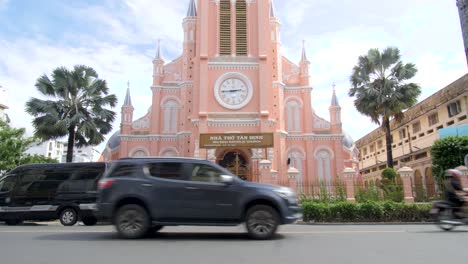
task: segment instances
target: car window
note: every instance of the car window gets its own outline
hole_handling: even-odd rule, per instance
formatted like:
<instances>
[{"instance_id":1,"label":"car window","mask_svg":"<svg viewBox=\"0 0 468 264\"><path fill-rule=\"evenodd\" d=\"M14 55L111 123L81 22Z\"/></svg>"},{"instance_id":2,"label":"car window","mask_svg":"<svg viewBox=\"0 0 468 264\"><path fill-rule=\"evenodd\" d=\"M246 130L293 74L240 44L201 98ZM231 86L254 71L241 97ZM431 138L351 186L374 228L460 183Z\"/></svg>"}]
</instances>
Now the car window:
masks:
<instances>
[{"instance_id":1,"label":"car window","mask_svg":"<svg viewBox=\"0 0 468 264\"><path fill-rule=\"evenodd\" d=\"M17 188L17 194L20 195L25 195L28 191L28 190L33 183L42 181L46 177L44 168L35 168L33 169L29 169L24 171L24 172L20 177L20 181L19 188Z\"/></svg>"},{"instance_id":2,"label":"car window","mask_svg":"<svg viewBox=\"0 0 468 264\"><path fill-rule=\"evenodd\" d=\"M194 165L193 168L191 178L192 181L203 182L221 183L221 176L223 172L216 168L212 166L204 164L197 164L199 165Z\"/></svg>"},{"instance_id":3,"label":"car window","mask_svg":"<svg viewBox=\"0 0 468 264\"><path fill-rule=\"evenodd\" d=\"M16 177L6 177L0 180L0 192L8 192L12 191L14 187L16 184Z\"/></svg>"},{"instance_id":4,"label":"car window","mask_svg":"<svg viewBox=\"0 0 468 264\"><path fill-rule=\"evenodd\" d=\"M183 163L175 162L163 162L159 163L151 163L147 165L148 171L150 175L150 176L160 178L175 180L186 180L186 178L184 174L184 168Z\"/></svg>"},{"instance_id":5,"label":"car window","mask_svg":"<svg viewBox=\"0 0 468 264\"><path fill-rule=\"evenodd\" d=\"M133 176L141 172L141 169L139 165L137 164L118 164L116 168L113 170L109 176L110 177L128 177Z\"/></svg>"},{"instance_id":6,"label":"car window","mask_svg":"<svg viewBox=\"0 0 468 264\"><path fill-rule=\"evenodd\" d=\"M71 177L70 180L96 180L101 177L105 170L104 167L103 167L83 166L73 172Z\"/></svg>"}]
</instances>

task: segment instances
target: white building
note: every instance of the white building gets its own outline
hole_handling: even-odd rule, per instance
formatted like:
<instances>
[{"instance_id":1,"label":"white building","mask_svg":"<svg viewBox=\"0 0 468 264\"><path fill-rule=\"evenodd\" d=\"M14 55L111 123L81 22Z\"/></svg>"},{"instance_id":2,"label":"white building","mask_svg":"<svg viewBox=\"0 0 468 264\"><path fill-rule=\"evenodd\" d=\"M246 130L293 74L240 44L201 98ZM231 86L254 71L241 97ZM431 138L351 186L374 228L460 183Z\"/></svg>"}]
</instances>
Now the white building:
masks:
<instances>
[{"instance_id":1,"label":"white building","mask_svg":"<svg viewBox=\"0 0 468 264\"><path fill-rule=\"evenodd\" d=\"M62 158L64 151L64 143L59 141L53 140L49 140L39 144L35 145L30 148L25 153L41 155L54 159L55 159L60 162Z\"/></svg>"},{"instance_id":2,"label":"white building","mask_svg":"<svg viewBox=\"0 0 468 264\"><path fill-rule=\"evenodd\" d=\"M81 147L81 148L74 147L73 152L73 162L89 162L96 161L98 157L99 152L96 150L95 146L89 146L85 147ZM67 150L68 143L64 143L64 149L62 157L61 162L66 162Z\"/></svg>"},{"instance_id":3,"label":"white building","mask_svg":"<svg viewBox=\"0 0 468 264\"><path fill-rule=\"evenodd\" d=\"M6 115L5 110L8 109L6 97L6 91L0 84L0 120L1 120L5 121L7 116Z\"/></svg>"}]
</instances>

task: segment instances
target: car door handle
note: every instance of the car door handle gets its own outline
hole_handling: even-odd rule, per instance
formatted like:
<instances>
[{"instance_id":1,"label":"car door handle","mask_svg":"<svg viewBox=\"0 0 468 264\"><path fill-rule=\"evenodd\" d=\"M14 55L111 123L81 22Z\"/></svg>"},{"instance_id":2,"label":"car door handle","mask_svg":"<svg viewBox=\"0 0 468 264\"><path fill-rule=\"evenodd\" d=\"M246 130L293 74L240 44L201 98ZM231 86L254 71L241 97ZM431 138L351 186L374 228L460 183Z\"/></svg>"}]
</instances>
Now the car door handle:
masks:
<instances>
[{"instance_id":1,"label":"car door handle","mask_svg":"<svg viewBox=\"0 0 468 264\"><path fill-rule=\"evenodd\" d=\"M142 186L147 187L152 187L152 184L142 184Z\"/></svg>"},{"instance_id":2,"label":"car door handle","mask_svg":"<svg viewBox=\"0 0 468 264\"><path fill-rule=\"evenodd\" d=\"M186 187L185 188L185 189L190 190L197 190L200 188L188 186Z\"/></svg>"}]
</instances>

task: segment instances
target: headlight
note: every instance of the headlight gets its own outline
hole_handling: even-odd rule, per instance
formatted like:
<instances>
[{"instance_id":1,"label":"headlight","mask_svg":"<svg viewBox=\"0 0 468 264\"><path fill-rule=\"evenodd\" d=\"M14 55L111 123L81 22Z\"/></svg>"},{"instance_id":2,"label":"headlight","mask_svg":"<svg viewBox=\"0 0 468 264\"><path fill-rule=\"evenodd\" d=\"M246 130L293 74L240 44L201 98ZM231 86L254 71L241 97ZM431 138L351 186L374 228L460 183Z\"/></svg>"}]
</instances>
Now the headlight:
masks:
<instances>
[{"instance_id":1,"label":"headlight","mask_svg":"<svg viewBox=\"0 0 468 264\"><path fill-rule=\"evenodd\" d=\"M282 187L274 190L278 195L285 199L291 204L297 204L298 202L297 197L295 193L292 189L286 187Z\"/></svg>"}]
</instances>

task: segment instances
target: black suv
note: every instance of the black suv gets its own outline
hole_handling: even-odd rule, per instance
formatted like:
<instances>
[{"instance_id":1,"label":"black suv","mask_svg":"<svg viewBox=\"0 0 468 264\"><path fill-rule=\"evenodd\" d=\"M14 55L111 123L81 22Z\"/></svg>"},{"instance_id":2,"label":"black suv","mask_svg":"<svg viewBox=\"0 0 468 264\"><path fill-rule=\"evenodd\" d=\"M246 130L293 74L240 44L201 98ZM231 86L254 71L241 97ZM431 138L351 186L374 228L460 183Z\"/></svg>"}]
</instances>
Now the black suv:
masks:
<instances>
[{"instance_id":1,"label":"black suv","mask_svg":"<svg viewBox=\"0 0 468 264\"><path fill-rule=\"evenodd\" d=\"M243 181L224 168L209 161L186 158L134 158L115 161L98 184L99 188L98 199L98 215L105 220L111 220L122 238L139 238L151 232L157 232L164 226L189 225L224 226L233 226L245 222L248 233L253 239L270 239L276 232L278 225L293 223L302 216L301 210L295 193L289 188Z\"/></svg>"}]
</instances>

